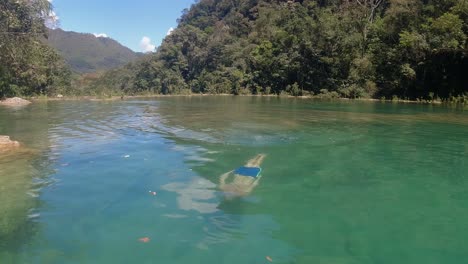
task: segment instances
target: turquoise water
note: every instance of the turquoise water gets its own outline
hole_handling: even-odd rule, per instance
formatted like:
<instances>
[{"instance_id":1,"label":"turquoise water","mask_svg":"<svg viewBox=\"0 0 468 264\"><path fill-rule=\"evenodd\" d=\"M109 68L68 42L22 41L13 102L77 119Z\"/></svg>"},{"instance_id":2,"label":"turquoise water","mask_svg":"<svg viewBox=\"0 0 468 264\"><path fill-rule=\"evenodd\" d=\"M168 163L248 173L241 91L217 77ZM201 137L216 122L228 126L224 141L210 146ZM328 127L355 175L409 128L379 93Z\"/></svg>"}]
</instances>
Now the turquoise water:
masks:
<instances>
[{"instance_id":1,"label":"turquoise water","mask_svg":"<svg viewBox=\"0 0 468 264\"><path fill-rule=\"evenodd\" d=\"M143 100L40 102L18 109L0 108L0 132L24 143L25 148L13 154L0 153L0 263L269 263L267 256L275 263L460 263L468 259L468 231L468 112L462 109L425 105L343 101L321 101L251 97L173 97ZM217 187L220 175L244 164L258 153L266 153L260 185L248 196L239 198L226 197ZM149 237L146 243L138 239Z\"/></svg>"}]
</instances>

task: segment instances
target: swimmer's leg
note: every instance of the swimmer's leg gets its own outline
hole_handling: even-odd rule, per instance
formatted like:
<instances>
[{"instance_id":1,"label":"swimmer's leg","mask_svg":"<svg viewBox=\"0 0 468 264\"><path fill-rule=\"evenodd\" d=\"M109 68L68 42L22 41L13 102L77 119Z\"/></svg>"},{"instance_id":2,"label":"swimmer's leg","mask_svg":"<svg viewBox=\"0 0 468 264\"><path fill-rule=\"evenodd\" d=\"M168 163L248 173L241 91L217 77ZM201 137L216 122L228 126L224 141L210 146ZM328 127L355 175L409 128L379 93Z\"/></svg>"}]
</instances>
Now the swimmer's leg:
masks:
<instances>
[{"instance_id":1,"label":"swimmer's leg","mask_svg":"<svg viewBox=\"0 0 468 264\"><path fill-rule=\"evenodd\" d=\"M260 175L258 176L257 176L256 180L253 182L251 186L253 186L251 188L253 189L258 185L261 178L261 175Z\"/></svg>"},{"instance_id":2,"label":"swimmer's leg","mask_svg":"<svg viewBox=\"0 0 468 264\"><path fill-rule=\"evenodd\" d=\"M258 176L255 180L250 183L252 184L246 185L245 184L244 190L245 194L247 194L251 193L254 189L259 183L260 179L260 176Z\"/></svg>"},{"instance_id":3,"label":"swimmer's leg","mask_svg":"<svg viewBox=\"0 0 468 264\"><path fill-rule=\"evenodd\" d=\"M235 175L234 178L233 184L239 188L246 194L248 194L253 191L253 190L259 183L261 176L259 176L256 178L255 178L248 176L241 176Z\"/></svg>"},{"instance_id":4,"label":"swimmer's leg","mask_svg":"<svg viewBox=\"0 0 468 264\"><path fill-rule=\"evenodd\" d=\"M229 172L228 172L220 176L220 188L223 188L226 184L226 182L225 182L227 178L228 178L232 171L231 171Z\"/></svg>"},{"instance_id":5,"label":"swimmer's leg","mask_svg":"<svg viewBox=\"0 0 468 264\"><path fill-rule=\"evenodd\" d=\"M245 176L239 175L235 174L237 175L234 175L234 178L232 183L241 186L250 186L254 182L254 178L249 176Z\"/></svg>"}]
</instances>

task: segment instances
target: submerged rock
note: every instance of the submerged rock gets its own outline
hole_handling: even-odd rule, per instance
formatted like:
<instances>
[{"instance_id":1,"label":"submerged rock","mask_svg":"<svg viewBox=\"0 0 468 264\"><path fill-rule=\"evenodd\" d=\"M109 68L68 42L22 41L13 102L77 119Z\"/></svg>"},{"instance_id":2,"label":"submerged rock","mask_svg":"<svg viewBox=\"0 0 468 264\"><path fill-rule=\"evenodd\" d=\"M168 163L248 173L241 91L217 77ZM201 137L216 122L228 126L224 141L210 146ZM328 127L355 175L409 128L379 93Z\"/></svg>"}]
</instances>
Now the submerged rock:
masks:
<instances>
[{"instance_id":1,"label":"submerged rock","mask_svg":"<svg viewBox=\"0 0 468 264\"><path fill-rule=\"evenodd\" d=\"M30 104L31 102L27 100L18 97L14 97L12 98L8 98L4 100L0 100L0 105L14 106L18 106Z\"/></svg>"},{"instance_id":2,"label":"submerged rock","mask_svg":"<svg viewBox=\"0 0 468 264\"><path fill-rule=\"evenodd\" d=\"M37 157L38 152L34 152L22 146L18 147L14 143L12 147L5 147L0 143L0 227L0 263L14 263L13 259L9 259L8 250L5 256L5 244L9 247L16 247L16 243L22 245L35 235L35 228L33 228L37 219L33 219L37 202L37 183L35 186L32 179L39 173L34 166L34 161ZM2 141L3 143L4 137L0 137Z\"/></svg>"},{"instance_id":3,"label":"submerged rock","mask_svg":"<svg viewBox=\"0 0 468 264\"><path fill-rule=\"evenodd\" d=\"M9 136L4 136L0 135L0 152L13 148L16 148L20 146L20 143L17 141L15 141L11 140Z\"/></svg>"}]
</instances>

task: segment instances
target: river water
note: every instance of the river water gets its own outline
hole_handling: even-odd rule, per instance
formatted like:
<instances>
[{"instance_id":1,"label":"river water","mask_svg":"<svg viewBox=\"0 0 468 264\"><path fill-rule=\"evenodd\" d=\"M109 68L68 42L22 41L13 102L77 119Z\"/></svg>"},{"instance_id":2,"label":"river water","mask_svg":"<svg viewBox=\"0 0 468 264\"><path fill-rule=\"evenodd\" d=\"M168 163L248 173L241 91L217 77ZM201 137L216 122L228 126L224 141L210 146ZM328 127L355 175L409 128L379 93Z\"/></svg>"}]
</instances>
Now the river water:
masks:
<instances>
[{"instance_id":1,"label":"river water","mask_svg":"<svg viewBox=\"0 0 468 264\"><path fill-rule=\"evenodd\" d=\"M117 101L65 101L37 102L23 108L15 109L0 107L0 133L23 143L23 148L16 153L0 154L0 263L270 263L461 263L468 260L468 114L466 110L441 106L373 102L329 101L251 97L174 97ZM242 165L259 153L266 154L260 183L249 196L229 197L218 188L219 176Z\"/></svg>"}]
</instances>

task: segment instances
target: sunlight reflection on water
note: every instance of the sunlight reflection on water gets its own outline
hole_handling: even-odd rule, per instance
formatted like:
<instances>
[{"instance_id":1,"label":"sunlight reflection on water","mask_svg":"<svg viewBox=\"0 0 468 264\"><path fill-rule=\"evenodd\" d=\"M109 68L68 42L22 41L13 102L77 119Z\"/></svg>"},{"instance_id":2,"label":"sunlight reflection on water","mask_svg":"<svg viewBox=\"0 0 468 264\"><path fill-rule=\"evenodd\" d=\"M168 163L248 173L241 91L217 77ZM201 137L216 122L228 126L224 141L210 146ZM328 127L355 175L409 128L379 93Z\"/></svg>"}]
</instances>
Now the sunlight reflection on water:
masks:
<instances>
[{"instance_id":1,"label":"sunlight reflection on water","mask_svg":"<svg viewBox=\"0 0 468 264\"><path fill-rule=\"evenodd\" d=\"M268 255L277 263L415 263L457 263L467 255L463 237L466 232L468 183L466 176L468 146L466 113L439 107L375 103L298 101L294 99L226 98L162 98L155 100L104 102L57 102L39 103L13 111L0 109L0 134L7 134L22 142L30 150L0 158L0 261L7 263L131 263L135 262L188 263L261 263ZM258 153L267 153L261 183L249 197L229 199L217 187L220 175L241 165ZM138 242L141 237L151 237L148 243Z\"/></svg>"}]
</instances>

